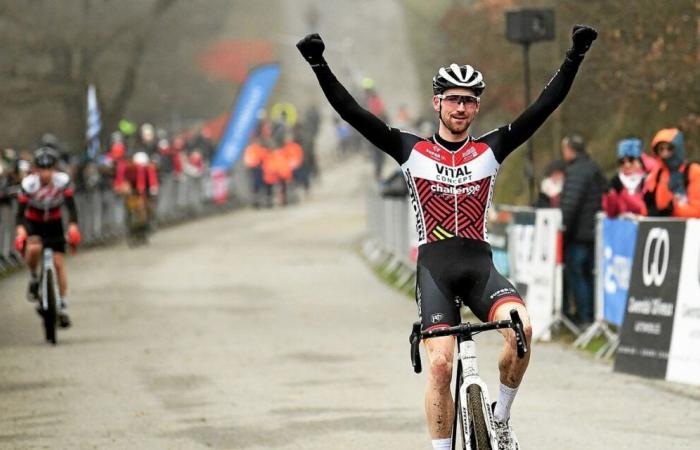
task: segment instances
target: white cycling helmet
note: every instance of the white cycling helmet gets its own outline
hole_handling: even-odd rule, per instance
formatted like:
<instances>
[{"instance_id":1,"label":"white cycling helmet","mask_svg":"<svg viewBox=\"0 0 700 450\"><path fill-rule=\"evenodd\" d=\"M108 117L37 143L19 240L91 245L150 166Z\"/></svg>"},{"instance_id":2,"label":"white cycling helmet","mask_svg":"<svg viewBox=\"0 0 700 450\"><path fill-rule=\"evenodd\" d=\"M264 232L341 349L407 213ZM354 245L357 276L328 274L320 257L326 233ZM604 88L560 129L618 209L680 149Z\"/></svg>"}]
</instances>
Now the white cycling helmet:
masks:
<instances>
[{"instance_id":1,"label":"white cycling helmet","mask_svg":"<svg viewBox=\"0 0 700 450\"><path fill-rule=\"evenodd\" d=\"M132 160L133 162L138 165L147 165L150 161L150 159L147 153L143 152L137 152L133 155Z\"/></svg>"},{"instance_id":2,"label":"white cycling helmet","mask_svg":"<svg viewBox=\"0 0 700 450\"><path fill-rule=\"evenodd\" d=\"M469 65L458 66L454 63L449 66L440 68L437 74L433 79L433 91L435 95L441 94L446 90L451 88L462 87L472 89L476 96L480 96L486 86L481 73Z\"/></svg>"}]
</instances>

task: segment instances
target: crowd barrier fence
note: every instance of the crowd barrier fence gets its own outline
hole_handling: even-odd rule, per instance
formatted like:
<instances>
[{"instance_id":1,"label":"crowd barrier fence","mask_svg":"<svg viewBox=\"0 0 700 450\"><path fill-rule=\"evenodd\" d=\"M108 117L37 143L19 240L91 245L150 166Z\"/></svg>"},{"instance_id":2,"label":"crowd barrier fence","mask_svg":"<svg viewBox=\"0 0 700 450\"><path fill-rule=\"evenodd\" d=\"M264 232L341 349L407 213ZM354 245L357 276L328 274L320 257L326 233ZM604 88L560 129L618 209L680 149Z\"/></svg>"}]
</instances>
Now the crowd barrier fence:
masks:
<instances>
[{"instance_id":1,"label":"crowd barrier fence","mask_svg":"<svg viewBox=\"0 0 700 450\"><path fill-rule=\"evenodd\" d=\"M223 203L214 202L211 178L209 171L203 172L201 176L166 176L161 180L156 207L156 223L161 226L180 222L241 205L249 200L249 188L244 171L235 169L227 178L227 200ZM76 206L78 210L78 220L84 245L97 245L116 240L124 236L126 232L125 223L126 210L124 197L108 188L77 192L75 196ZM0 274L8 272L22 266L22 259L14 247L15 231L16 201L0 204Z\"/></svg>"},{"instance_id":2,"label":"crowd barrier fence","mask_svg":"<svg viewBox=\"0 0 700 450\"><path fill-rule=\"evenodd\" d=\"M489 222L489 232L496 265L514 284L526 300L533 323L533 337L547 341L553 327L564 326L579 335L574 345L584 346L597 336L604 336L607 342L597 353L598 358L616 356L616 370L700 385L700 219L685 220L652 218L637 218L607 219L602 213L597 217L595 263L595 322L585 330L580 330L564 315L562 226L560 210L502 206L495 206ZM363 247L364 255L374 264L382 268L402 289L415 280L415 262L417 238L414 213L407 197L383 196L377 189L369 189L367 200L367 239Z\"/></svg>"}]
</instances>

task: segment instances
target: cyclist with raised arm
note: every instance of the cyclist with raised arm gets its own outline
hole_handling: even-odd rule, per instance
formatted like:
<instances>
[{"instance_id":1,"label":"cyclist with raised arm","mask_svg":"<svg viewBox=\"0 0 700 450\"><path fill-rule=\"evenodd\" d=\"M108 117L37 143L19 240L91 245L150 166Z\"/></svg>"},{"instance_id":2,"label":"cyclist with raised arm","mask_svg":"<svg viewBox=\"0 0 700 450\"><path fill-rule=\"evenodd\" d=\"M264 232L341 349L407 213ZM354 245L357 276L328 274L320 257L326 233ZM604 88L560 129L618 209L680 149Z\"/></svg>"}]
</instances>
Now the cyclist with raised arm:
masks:
<instances>
[{"instance_id":1,"label":"cyclist with raised arm","mask_svg":"<svg viewBox=\"0 0 700 450\"><path fill-rule=\"evenodd\" d=\"M66 249L66 238L64 234L62 207L65 205L68 211L68 240L73 247L80 243L80 233L77 223L77 210L74 199L70 176L56 169L60 157L55 149L48 147L41 147L34 153L33 172L25 177L21 183L21 191L18 196L18 209L16 219L16 236L15 245L18 251L23 252L31 273L28 296L29 300L36 300L38 296L39 281L37 271L43 247L51 248L54 253L54 262L58 277L60 298L59 325L64 328L69 327L71 323L67 311L67 302L66 298L68 286L64 261L64 256Z\"/></svg>"},{"instance_id":2,"label":"cyclist with raised arm","mask_svg":"<svg viewBox=\"0 0 700 450\"><path fill-rule=\"evenodd\" d=\"M453 64L439 69L433 80L433 107L439 118L439 129L435 135L425 138L393 128L360 106L334 76L323 56L325 45L318 34L307 35L296 46L313 69L325 95L338 114L371 142L398 162L402 167L416 218L419 240L416 297L422 329L453 326L461 322L459 308L462 301L481 321L508 320L510 309L516 309L523 321L529 348L531 344L531 328L524 302L515 288L493 266L486 230L487 211L492 199L496 175L505 158L530 137L566 97L585 54L598 34L591 27L576 25L572 34L573 44L559 69L540 95L515 121L479 137L472 137L467 130L479 111L481 95L486 86L482 74L470 66ZM428 425L434 449L449 449L454 411L450 385L455 337L426 339L425 345L430 363L425 404ZM517 440L509 424L510 408L528 364L530 351L524 359L518 359L514 331L504 330L505 343L499 361L500 381L499 398L495 405L494 415L499 449L518 449Z\"/></svg>"}]
</instances>

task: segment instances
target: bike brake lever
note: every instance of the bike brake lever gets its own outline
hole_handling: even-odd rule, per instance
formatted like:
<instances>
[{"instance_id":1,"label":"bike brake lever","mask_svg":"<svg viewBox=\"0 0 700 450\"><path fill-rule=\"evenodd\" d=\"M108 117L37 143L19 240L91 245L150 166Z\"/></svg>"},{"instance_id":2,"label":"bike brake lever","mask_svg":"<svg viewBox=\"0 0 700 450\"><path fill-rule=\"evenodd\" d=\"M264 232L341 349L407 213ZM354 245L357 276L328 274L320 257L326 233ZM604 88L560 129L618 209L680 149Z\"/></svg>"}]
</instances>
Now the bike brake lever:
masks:
<instances>
[{"instance_id":1,"label":"bike brake lever","mask_svg":"<svg viewBox=\"0 0 700 450\"><path fill-rule=\"evenodd\" d=\"M421 363L419 345L421 337L421 322L414 322L412 332L409 339L411 346L411 360L413 368L415 373L421 373L422 369L422 365Z\"/></svg>"},{"instance_id":2,"label":"bike brake lever","mask_svg":"<svg viewBox=\"0 0 700 450\"><path fill-rule=\"evenodd\" d=\"M516 338L516 342L517 352L518 358L522 359L528 351L527 347L527 343L524 334L522 321L516 309L511 309L510 313L511 319L513 323L513 328L515 332Z\"/></svg>"}]
</instances>

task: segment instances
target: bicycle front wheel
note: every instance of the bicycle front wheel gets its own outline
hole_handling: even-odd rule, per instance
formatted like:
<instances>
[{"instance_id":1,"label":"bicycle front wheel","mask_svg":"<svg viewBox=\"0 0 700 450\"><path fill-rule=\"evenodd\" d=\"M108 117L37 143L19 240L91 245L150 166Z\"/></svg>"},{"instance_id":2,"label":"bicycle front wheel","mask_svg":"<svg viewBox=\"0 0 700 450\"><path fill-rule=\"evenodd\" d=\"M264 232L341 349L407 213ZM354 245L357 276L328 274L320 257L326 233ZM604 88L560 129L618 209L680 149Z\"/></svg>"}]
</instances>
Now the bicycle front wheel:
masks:
<instances>
[{"instance_id":1,"label":"bicycle front wheel","mask_svg":"<svg viewBox=\"0 0 700 450\"><path fill-rule=\"evenodd\" d=\"M471 448L475 450L493 450L491 446L487 425L482 404L482 391L480 385L473 384L467 387L467 394L468 408L470 419L470 426Z\"/></svg>"},{"instance_id":2,"label":"bicycle front wheel","mask_svg":"<svg viewBox=\"0 0 700 450\"><path fill-rule=\"evenodd\" d=\"M46 340L55 345L56 343L57 304L57 302L54 275L53 271L49 270L45 274L46 278L45 283L46 281L47 308L43 312L43 317Z\"/></svg>"}]
</instances>

